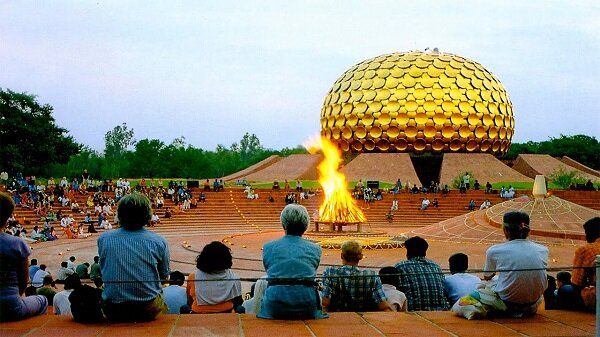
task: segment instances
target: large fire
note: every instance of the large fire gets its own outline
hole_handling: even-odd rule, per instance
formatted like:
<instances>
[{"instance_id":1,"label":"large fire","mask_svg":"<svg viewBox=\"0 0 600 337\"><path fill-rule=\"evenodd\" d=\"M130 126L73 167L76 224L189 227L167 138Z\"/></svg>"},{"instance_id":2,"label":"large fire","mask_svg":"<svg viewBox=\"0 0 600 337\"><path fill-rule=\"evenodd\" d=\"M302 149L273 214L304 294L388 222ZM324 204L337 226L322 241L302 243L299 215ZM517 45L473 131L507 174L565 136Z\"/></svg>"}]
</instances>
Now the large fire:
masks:
<instances>
[{"instance_id":1,"label":"large fire","mask_svg":"<svg viewBox=\"0 0 600 337\"><path fill-rule=\"evenodd\" d=\"M320 137L311 143L311 150L321 149L325 159L318 165L319 177L319 182L323 189L325 198L319 210L319 222L328 223L346 224L355 223L362 223L367 220L362 211L357 205L348 190L345 176L341 173L338 170L342 161L340 152L338 148L326 138Z\"/></svg>"}]
</instances>

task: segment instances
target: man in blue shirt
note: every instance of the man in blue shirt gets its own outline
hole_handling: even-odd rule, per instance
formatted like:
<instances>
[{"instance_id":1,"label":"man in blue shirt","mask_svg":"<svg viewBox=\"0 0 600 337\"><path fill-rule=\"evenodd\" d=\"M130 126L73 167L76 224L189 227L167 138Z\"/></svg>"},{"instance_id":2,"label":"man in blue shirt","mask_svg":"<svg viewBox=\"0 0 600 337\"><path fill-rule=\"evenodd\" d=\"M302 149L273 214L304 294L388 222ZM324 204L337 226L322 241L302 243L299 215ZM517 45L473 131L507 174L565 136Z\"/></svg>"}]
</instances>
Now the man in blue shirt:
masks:
<instances>
[{"instance_id":1,"label":"man in blue shirt","mask_svg":"<svg viewBox=\"0 0 600 337\"><path fill-rule=\"evenodd\" d=\"M143 227L150 222L152 213L149 200L141 194L134 193L123 197L118 204L117 213L121 228L103 233L98 240L98 247L101 271L105 285L103 295L105 316L111 321L141 322L154 320L160 313L167 313L167 307L162 296L161 279L166 279L170 272L169 267L169 254L167 241L161 236L147 230Z\"/></svg>"},{"instance_id":2,"label":"man in blue shirt","mask_svg":"<svg viewBox=\"0 0 600 337\"><path fill-rule=\"evenodd\" d=\"M169 308L168 314L179 314L181 307L187 305L187 298L186 289L183 285L185 281L185 275L179 271L173 271L170 275L168 287L163 288L164 299ZM189 314L189 306L187 312Z\"/></svg>"}]
</instances>

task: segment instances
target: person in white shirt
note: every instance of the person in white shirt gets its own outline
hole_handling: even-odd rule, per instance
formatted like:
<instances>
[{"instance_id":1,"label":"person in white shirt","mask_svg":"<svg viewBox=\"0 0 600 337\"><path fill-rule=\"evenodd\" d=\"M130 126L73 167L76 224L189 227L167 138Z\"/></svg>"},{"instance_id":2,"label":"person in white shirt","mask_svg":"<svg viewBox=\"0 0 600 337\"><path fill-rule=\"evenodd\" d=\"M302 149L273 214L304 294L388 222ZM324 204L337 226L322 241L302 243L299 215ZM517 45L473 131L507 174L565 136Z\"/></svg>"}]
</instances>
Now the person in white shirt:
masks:
<instances>
[{"instance_id":1,"label":"person in white shirt","mask_svg":"<svg viewBox=\"0 0 600 337\"><path fill-rule=\"evenodd\" d=\"M407 312L407 299L405 294L397 289L396 287L399 283L399 277L398 270L392 266L387 266L389 267L384 267L379 270L379 277L380 277L384 293L390 306L396 311Z\"/></svg>"},{"instance_id":2,"label":"person in white shirt","mask_svg":"<svg viewBox=\"0 0 600 337\"><path fill-rule=\"evenodd\" d=\"M111 206L107 204L105 204L102 208L102 212L107 214L109 215L113 215L113 212Z\"/></svg>"},{"instance_id":3,"label":"person in white shirt","mask_svg":"<svg viewBox=\"0 0 600 337\"><path fill-rule=\"evenodd\" d=\"M430 202L428 198L423 198L421 204L421 210L423 210L427 209L430 204Z\"/></svg>"},{"instance_id":4,"label":"person in white shirt","mask_svg":"<svg viewBox=\"0 0 600 337\"><path fill-rule=\"evenodd\" d=\"M73 290L82 286L79 276L75 273L67 277L64 284L64 290L59 292L55 294L53 301L53 306L55 315L59 315L72 316L71 309L71 304L69 300L69 297Z\"/></svg>"},{"instance_id":5,"label":"person in white shirt","mask_svg":"<svg viewBox=\"0 0 600 337\"><path fill-rule=\"evenodd\" d=\"M47 266L45 264L41 264L39 270L35 273L33 278L32 281L32 286L39 288L43 286L43 280L45 276L50 275L50 273L46 270Z\"/></svg>"},{"instance_id":6,"label":"person in white shirt","mask_svg":"<svg viewBox=\"0 0 600 337\"><path fill-rule=\"evenodd\" d=\"M481 282L481 279L475 275L466 273L468 266L468 256L463 253L457 253L450 256L449 261L450 271L452 275L446 276L445 281L445 290L448 301L451 305L457 302L460 298L473 292Z\"/></svg>"},{"instance_id":7,"label":"person in white shirt","mask_svg":"<svg viewBox=\"0 0 600 337\"><path fill-rule=\"evenodd\" d=\"M74 272L72 269L68 268L68 263L65 261L63 261L57 273L57 281L61 281L57 283L64 283L64 282L68 276L73 274Z\"/></svg>"},{"instance_id":8,"label":"person in white shirt","mask_svg":"<svg viewBox=\"0 0 600 337\"><path fill-rule=\"evenodd\" d=\"M520 317L535 314L539 305L543 299L543 294L547 286L547 277L546 270L548 263L548 248L527 239L530 231L530 222L529 215L523 212L506 212L503 217L503 229L507 242L491 246L486 252L486 258L483 275L485 280L492 280L488 286L497 293L508 308L506 312L513 317ZM497 279L491 279L498 273Z\"/></svg>"},{"instance_id":9,"label":"person in white shirt","mask_svg":"<svg viewBox=\"0 0 600 337\"><path fill-rule=\"evenodd\" d=\"M491 201L490 203L489 199L485 199L485 200L480 206L480 210L487 209L491 207Z\"/></svg>"},{"instance_id":10,"label":"person in white shirt","mask_svg":"<svg viewBox=\"0 0 600 337\"><path fill-rule=\"evenodd\" d=\"M67 262L67 268L71 269L71 270L75 271L75 265L74 263L76 259L75 256L71 256L66 262Z\"/></svg>"},{"instance_id":11,"label":"person in white shirt","mask_svg":"<svg viewBox=\"0 0 600 337\"><path fill-rule=\"evenodd\" d=\"M257 314L260 310L264 294L268 286L268 282L265 275L259 279L253 285L251 289L251 298L244 301L242 305L244 308L246 314Z\"/></svg>"}]
</instances>

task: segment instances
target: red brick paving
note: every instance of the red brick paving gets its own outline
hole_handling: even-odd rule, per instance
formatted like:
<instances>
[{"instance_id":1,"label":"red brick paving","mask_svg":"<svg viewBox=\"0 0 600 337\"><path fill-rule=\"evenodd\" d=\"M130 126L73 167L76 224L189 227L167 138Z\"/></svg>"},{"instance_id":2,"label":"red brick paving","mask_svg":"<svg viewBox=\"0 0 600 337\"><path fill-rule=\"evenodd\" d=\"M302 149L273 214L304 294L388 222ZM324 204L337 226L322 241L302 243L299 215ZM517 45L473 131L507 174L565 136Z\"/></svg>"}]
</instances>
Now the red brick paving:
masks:
<instances>
[{"instance_id":1,"label":"red brick paving","mask_svg":"<svg viewBox=\"0 0 600 337\"><path fill-rule=\"evenodd\" d=\"M328 319L301 321L267 320L259 319L252 315L236 314L192 315L161 315L156 321L144 323L93 324L85 325L73 322L70 318L62 316L46 316L36 317L17 323L0 323L0 336L60 336L115 336L142 337L155 336L242 336L249 337L282 336L305 337L342 336L346 337L391 336L458 336L462 337L477 336L594 336L595 315L587 313L556 311L542 311L538 315L523 319L489 319L469 321L458 317L449 312L388 313L381 312L361 313L332 313Z\"/></svg>"}]
</instances>

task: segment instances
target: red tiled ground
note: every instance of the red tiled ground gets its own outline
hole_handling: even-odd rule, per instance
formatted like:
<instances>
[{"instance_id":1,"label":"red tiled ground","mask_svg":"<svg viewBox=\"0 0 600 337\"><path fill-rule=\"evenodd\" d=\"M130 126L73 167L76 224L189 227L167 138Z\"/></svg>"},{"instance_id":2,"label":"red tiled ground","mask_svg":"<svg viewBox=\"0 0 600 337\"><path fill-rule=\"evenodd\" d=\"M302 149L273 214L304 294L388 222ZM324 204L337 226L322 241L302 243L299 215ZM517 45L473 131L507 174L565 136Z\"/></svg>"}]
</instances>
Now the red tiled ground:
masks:
<instances>
[{"instance_id":1,"label":"red tiled ground","mask_svg":"<svg viewBox=\"0 0 600 337\"><path fill-rule=\"evenodd\" d=\"M300 321L262 320L251 315L225 314L203 315L162 315L155 322L83 325L73 322L70 318L59 316L48 316L32 318L21 322L0 324L0 337L15 336L60 336L105 336L110 337L125 336L129 337L170 336L216 336L227 337L231 336L260 337L314 337L337 336L351 337L388 336L457 336L461 337L478 336L540 336L594 336L594 328L595 316L591 314L559 311L540 312L534 317L523 319L497 318L499 319L469 321L455 316L450 312L385 313L381 312L363 313L332 313L328 319Z\"/></svg>"}]
</instances>

